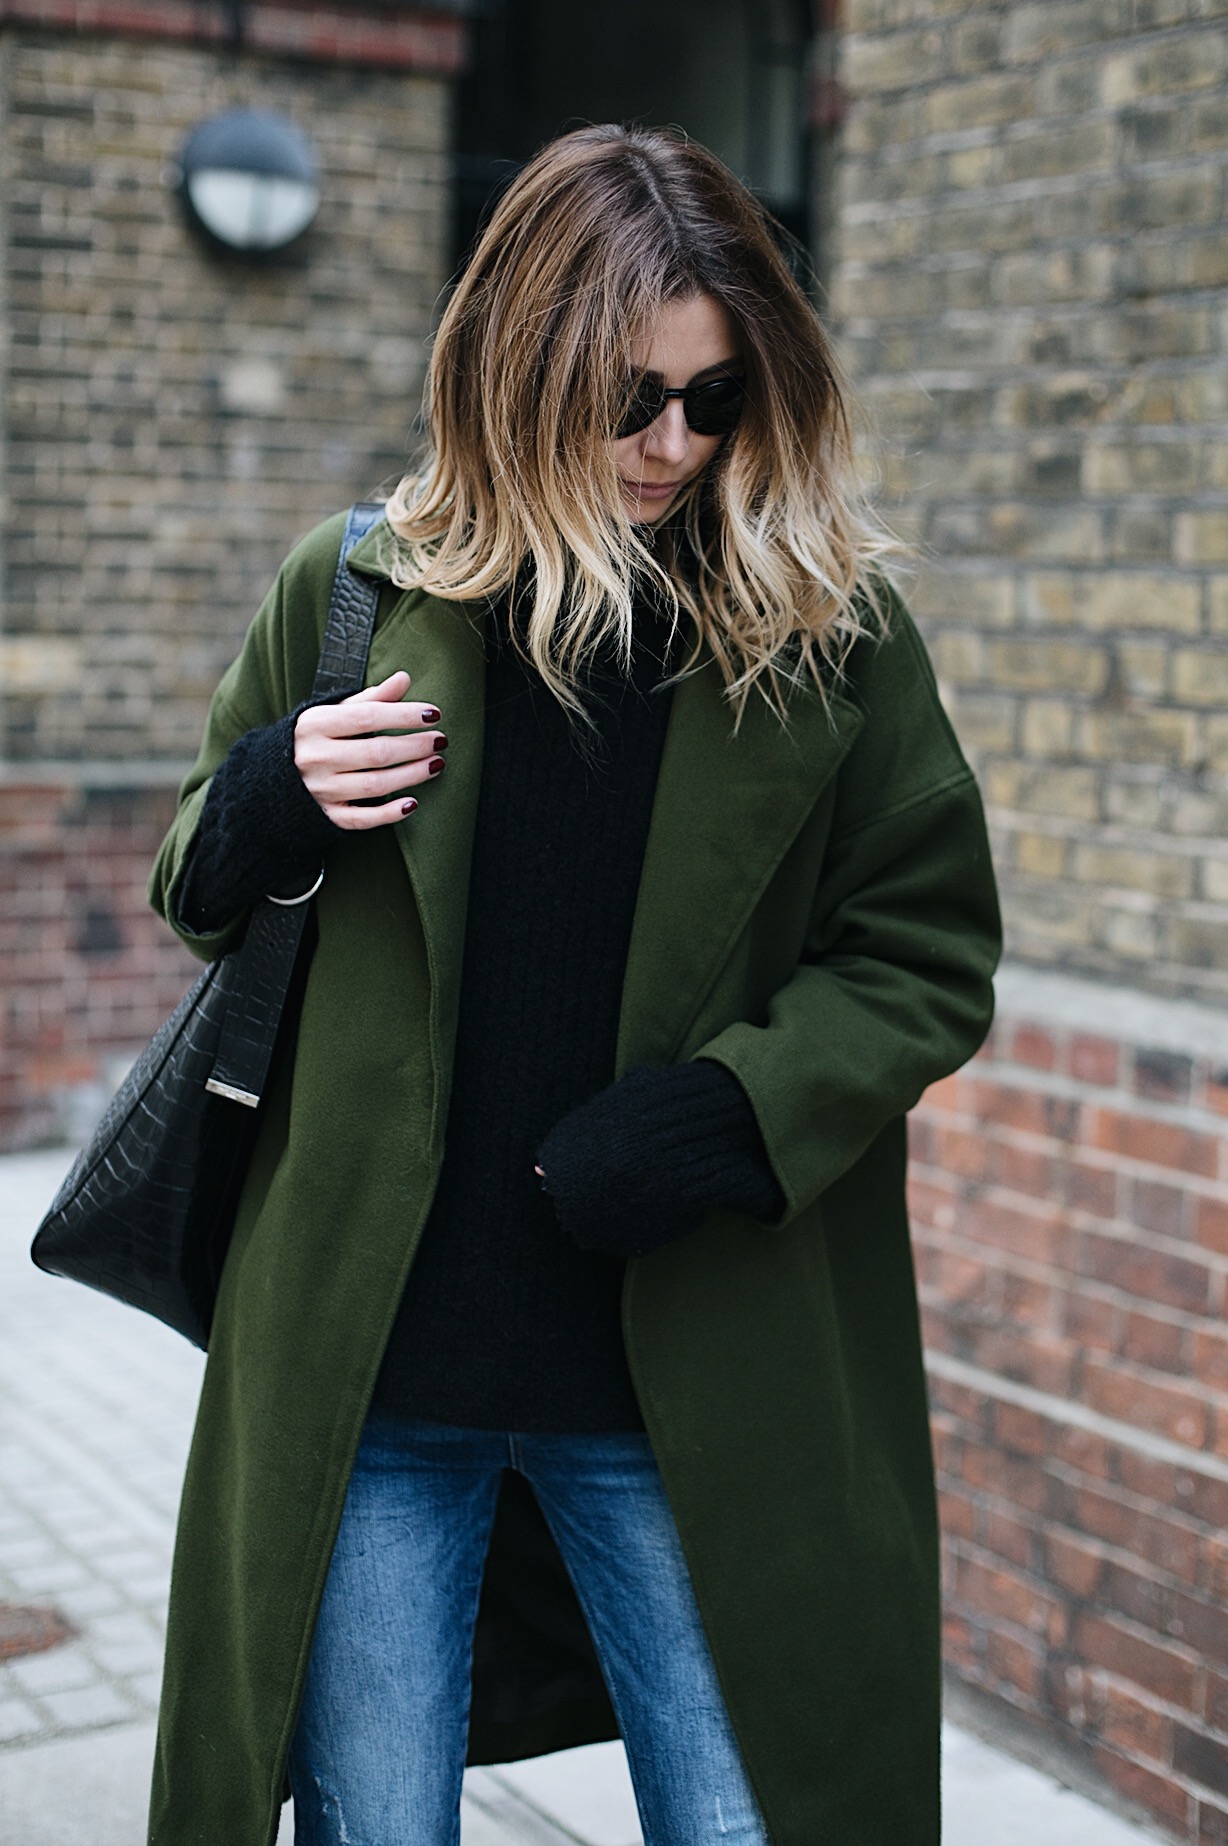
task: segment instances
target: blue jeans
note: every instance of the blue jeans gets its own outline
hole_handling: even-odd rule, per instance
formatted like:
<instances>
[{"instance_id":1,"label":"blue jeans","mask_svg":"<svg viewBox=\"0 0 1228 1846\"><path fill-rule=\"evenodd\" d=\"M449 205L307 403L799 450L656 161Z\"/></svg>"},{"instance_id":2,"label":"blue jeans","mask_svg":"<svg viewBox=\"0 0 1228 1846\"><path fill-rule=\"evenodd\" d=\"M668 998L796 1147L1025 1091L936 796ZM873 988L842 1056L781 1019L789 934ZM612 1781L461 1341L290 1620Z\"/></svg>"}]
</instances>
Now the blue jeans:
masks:
<instances>
[{"instance_id":1,"label":"blue jeans","mask_svg":"<svg viewBox=\"0 0 1228 1846\"><path fill-rule=\"evenodd\" d=\"M289 1765L299 1846L457 1846L462 1776L467 1746L472 1648L481 1581L503 1469L512 1468L527 1477L571 1577L592 1637L624 1740L647 1846L767 1846L767 1837L743 1767L707 1646L677 1532L648 1440L643 1434L513 1434L371 1419L357 1457L324 1595Z\"/></svg>"}]
</instances>

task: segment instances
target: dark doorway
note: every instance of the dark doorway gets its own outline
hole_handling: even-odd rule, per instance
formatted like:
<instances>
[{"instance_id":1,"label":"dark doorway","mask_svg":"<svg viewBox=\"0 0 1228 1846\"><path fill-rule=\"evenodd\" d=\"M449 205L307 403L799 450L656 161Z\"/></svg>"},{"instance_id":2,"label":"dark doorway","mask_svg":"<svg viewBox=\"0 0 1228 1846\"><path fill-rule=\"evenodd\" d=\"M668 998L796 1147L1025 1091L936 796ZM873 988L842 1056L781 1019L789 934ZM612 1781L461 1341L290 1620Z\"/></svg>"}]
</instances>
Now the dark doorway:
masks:
<instances>
[{"instance_id":1,"label":"dark doorway","mask_svg":"<svg viewBox=\"0 0 1228 1846\"><path fill-rule=\"evenodd\" d=\"M807 0L525 0L489 0L472 23L473 56L457 98L454 238L458 261L469 246L491 195L543 142L579 123L617 120L677 125L719 154L801 242L810 242L809 153L806 119L806 83L810 38Z\"/></svg>"}]
</instances>

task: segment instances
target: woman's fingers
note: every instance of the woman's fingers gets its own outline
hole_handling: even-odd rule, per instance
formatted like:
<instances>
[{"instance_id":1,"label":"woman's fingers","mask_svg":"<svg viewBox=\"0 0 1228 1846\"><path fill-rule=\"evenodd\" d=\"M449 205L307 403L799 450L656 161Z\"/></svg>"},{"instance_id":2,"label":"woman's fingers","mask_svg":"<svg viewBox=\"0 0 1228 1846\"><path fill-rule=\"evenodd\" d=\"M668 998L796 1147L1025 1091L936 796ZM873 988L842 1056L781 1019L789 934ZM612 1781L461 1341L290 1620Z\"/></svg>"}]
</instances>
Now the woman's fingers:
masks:
<instances>
[{"instance_id":1,"label":"woman's fingers","mask_svg":"<svg viewBox=\"0 0 1228 1846\"><path fill-rule=\"evenodd\" d=\"M321 804L373 800L394 794L398 789L415 787L441 773L444 758L436 752L430 752L419 759L376 769L303 771L303 778L309 790Z\"/></svg>"},{"instance_id":2,"label":"woman's fingers","mask_svg":"<svg viewBox=\"0 0 1228 1846\"><path fill-rule=\"evenodd\" d=\"M328 819L340 829L358 831L369 830L397 822L408 817L417 806L416 798L399 796L395 800L379 806L357 807L345 804L321 804Z\"/></svg>"},{"instance_id":3,"label":"woman's fingers","mask_svg":"<svg viewBox=\"0 0 1228 1846\"><path fill-rule=\"evenodd\" d=\"M402 700L411 683L411 677L406 670L398 670L388 677L376 687L361 689L339 703L344 704L356 699L372 698L382 700L398 701Z\"/></svg>"},{"instance_id":4,"label":"woman's fingers","mask_svg":"<svg viewBox=\"0 0 1228 1846\"><path fill-rule=\"evenodd\" d=\"M408 673L399 670L374 687L366 688L336 703L310 707L297 718L294 735L294 760L309 792L334 824L349 830L367 830L405 819L417 802L404 792L442 772L447 737L434 729L441 717L438 708L426 703L404 701L411 681Z\"/></svg>"},{"instance_id":5,"label":"woman's fingers","mask_svg":"<svg viewBox=\"0 0 1228 1846\"><path fill-rule=\"evenodd\" d=\"M316 737L309 733L295 740L295 761L305 775L314 770L329 774L365 773L403 765L410 766L447 749L447 737L439 731L431 730L388 736L381 735L350 739Z\"/></svg>"},{"instance_id":6,"label":"woman's fingers","mask_svg":"<svg viewBox=\"0 0 1228 1846\"><path fill-rule=\"evenodd\" d=\"M438 708L425 703L383 699L374 696L382 688L373 688L339 703L310 707L300 715L296 725L296 736L299 731L336 738L350 738L373 732L410 731L439 723L440 715Z\"/></svg>"}]
</instances>

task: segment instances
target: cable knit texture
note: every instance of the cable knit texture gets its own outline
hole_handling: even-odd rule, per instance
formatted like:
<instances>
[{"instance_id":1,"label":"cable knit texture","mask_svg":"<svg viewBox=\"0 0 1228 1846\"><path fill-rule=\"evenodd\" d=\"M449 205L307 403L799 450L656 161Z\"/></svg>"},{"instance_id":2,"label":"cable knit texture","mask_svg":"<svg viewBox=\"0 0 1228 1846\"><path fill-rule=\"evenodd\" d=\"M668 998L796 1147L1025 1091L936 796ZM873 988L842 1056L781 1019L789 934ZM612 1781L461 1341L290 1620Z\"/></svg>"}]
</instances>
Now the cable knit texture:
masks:
<instances>
[{"instance_id":1,"label":"cable knit texture","mask_svg":"<svg viewBox=\"0 0 1228 1846\"><path fill-rule=\"evenodd\" d=\"M178 919L198 934L219 927L269 893L294 896L308 888L318 874L331 841L339 833L306 788L294 759L294 727L309 701L276 723L249 731L235 742L211 780L188 866L179 891Z\"/></svg>"},{"instance_id":2,"label":"cable knit texture","mask_svg":"<svg viewBox=\"0 0 1228 1846\"><path fill-rule=\"evenodd\" d=\"M698 1060L662 1068L634 1065L622 1079L567 1115L544 1140L537 1160L544 1170L543 1188L552 1199L561 1224L583 1248L627 1256L647 1253L697 1227L706 1211L723 1205L769 1221L784 1211L785 1199L766 1162L761 1135L745 1091L729 1071L712 1061Z\"/></svg>"},{"instance_id":3,"label":"cable knit texture","mask_svg":"<svg viewBox=\"0 0 1228 1846\"><path fill-rule=\"evenodd\" d=\"M386 1412L468 1427L575 1430L634 1428L641 1422L620 1335L622 1260L581 1249L562 1229L533 1169L539 1144L556 1122L612 1081L622 987L639 879L672 695L662 683L665 633L648 606L636 610L636 643L630 674L607 655L594 668L585 697L595 731L580 730L510 640L505 604L488 617L483 757L475 821L452 1086L441 1175L376 1387L375 1402ZM450 756L460 756L467 740L453 727Z\"/></svg>"}]
</instances>

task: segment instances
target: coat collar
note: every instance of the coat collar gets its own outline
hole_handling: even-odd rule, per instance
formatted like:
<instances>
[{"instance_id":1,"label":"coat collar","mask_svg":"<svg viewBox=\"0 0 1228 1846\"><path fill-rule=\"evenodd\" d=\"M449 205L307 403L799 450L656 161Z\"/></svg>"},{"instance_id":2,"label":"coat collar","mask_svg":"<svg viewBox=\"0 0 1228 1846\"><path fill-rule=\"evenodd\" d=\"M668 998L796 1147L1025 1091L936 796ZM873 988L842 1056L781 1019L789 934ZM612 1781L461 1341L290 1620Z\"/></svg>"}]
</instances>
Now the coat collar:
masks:
<instances>
[{"instance_id":1,"label":"coat collar","mask_svg":"<svg viewBox=\"0 0 1228 1846\"><path fill-rule=\"evenodd\" d=\"M736 736L716 663L710 658L675 688L635 911L620 1016L617 1065L620 1072L633 1061L668 1062L677 1057L689 1024L768 881L860 729L863 714L837 695L826 711L815 694L803 694L787 729L760 698L752 699ZM446 773L426 793L412 819L395 827L425 933L432 984L432 1038L441 1069L449 1069L459 993L470 857L479 788L484 722L484 650L474 608L412 591L404 593L374 633L369 672L373 684L402 666L412 674L412 697L435 702L454 741ZM351 554L351 564L368 574L383 576L377 527Z\"/></svg>"}]
</instances>

